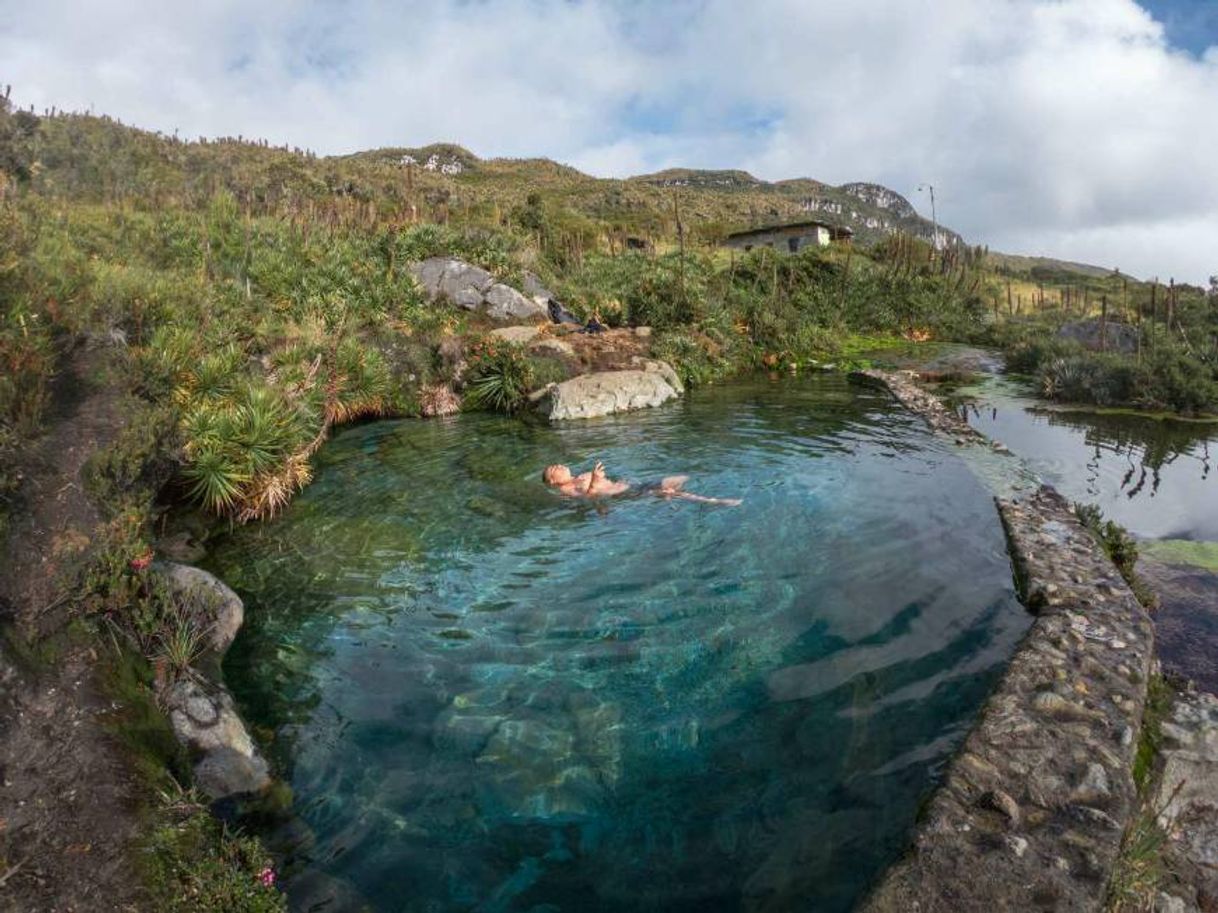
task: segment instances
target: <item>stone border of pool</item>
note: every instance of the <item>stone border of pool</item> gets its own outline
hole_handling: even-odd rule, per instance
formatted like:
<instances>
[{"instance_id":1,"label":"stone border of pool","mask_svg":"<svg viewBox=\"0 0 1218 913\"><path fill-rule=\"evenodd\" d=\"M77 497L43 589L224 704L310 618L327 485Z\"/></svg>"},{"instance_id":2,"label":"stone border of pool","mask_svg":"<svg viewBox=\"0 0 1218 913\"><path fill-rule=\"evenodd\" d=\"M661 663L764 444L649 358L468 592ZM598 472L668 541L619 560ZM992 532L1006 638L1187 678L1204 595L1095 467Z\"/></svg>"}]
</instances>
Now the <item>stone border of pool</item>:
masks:
<instances>
[{"instance_id":1,"label":"stone border of pool","mask_svg":"<svg viewBox=\"0 0 1218 913\"><path fill-rule=\"evenodd\" d=\"M995 501L1004 525L1021 600L1037 617L919 818L908 853L888 870L858 909L869 913L995 910L1101 911L1124 833L1137 804L1132 774L1153 658L1153 629L1148 615L1093 537L1080 525L1066 499L1046 485L1031 493ZM1005 451L947 409L934 395L917 386L913 373L870 371L855 374L881 383L905 406L961 445L973 443Z\"/></svg>"}]
</instances>

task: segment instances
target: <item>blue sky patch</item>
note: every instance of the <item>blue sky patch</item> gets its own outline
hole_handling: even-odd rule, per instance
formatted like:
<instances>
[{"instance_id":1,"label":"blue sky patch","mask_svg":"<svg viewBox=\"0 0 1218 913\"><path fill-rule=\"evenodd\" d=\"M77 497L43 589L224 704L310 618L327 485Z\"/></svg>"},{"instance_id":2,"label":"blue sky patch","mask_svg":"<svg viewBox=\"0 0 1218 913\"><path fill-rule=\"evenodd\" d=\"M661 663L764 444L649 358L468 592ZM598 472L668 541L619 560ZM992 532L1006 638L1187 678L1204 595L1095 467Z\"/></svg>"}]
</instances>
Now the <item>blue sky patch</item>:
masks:
<instances>
[{"instance_id":1,"label":"blue sky patch","mask_svg":"<svg viewBox=\"0 0 1218 913\"><path fill-rule=\"evenodd\" d=\"M1208 48L1218 44L1218 2L1214 0L1139 0L1140 4L1165 25L1169 41L1174 45L1199 55Z\"/></svg>"}]
</instances>

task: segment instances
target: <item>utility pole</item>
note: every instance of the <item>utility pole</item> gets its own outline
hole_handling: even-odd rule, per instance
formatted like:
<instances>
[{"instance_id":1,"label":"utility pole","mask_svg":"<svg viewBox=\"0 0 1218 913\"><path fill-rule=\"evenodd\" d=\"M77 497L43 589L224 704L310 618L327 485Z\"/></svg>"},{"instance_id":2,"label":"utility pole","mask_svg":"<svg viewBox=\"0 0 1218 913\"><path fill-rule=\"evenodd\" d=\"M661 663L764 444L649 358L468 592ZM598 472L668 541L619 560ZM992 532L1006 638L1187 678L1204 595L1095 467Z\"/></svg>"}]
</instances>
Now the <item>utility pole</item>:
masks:
<instances>
[{"instance_id":1,"label":"utility pole","mask_svg":"<svg viewBox=\"0 0 1218 913\"><path fill-rule=\"evenodd\" d=\"M932 209L932 247L937 253L938 247L938 239L937 216L934 184L929 184L918 185L917 191L928 190Z\"/></svg>"}]
</instances>

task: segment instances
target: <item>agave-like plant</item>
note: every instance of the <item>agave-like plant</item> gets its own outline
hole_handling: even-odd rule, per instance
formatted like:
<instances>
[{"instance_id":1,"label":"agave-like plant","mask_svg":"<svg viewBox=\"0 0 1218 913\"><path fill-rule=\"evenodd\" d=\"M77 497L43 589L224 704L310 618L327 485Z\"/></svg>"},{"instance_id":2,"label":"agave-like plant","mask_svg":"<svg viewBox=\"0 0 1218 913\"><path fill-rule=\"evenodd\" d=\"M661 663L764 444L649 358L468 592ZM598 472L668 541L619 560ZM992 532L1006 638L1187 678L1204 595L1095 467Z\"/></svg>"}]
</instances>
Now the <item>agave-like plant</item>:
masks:
<instances>
[{"instance_id":1,"label":"agave-like plant","mask_svg":"<svg viewBox=\"0 0 1218 913\"><path fill-rule=\"evenodd\" d=\"M183 475L190 486L190 495L199 501L208 509L218 514L230 511L239 501L244 486L252 480L242 461L227 449L213 445L200 447L184 470Z\"/></svg>"},{"instance_id":2,"label":"agave-like plant","mask_svg":"<svg viewBox=\"0 0 1218 913\"><path fill-rule=\"evenodd\" d=\"M244 458L250 476L273 471L299 441L299 423L296 413L288 407L280 394L270 387L250 385L244 389L242 399L233 412L233 444Z\"/></svg>"},{"instance_id":3,"label":"agave-like plant","mask_svg":"<svg viewBox=\"0 0 1218 913\"><path fill-rule=\"evenodd\" d=\"M357 340L351 339L343 342L334 354L335 365L331 383L333 387L327 400L327 419L340 424L366 416L380 416L389 413L392 396L392 380L388 368L380 354L374 350L364 349Z\"/></svg>"}]
</instances>

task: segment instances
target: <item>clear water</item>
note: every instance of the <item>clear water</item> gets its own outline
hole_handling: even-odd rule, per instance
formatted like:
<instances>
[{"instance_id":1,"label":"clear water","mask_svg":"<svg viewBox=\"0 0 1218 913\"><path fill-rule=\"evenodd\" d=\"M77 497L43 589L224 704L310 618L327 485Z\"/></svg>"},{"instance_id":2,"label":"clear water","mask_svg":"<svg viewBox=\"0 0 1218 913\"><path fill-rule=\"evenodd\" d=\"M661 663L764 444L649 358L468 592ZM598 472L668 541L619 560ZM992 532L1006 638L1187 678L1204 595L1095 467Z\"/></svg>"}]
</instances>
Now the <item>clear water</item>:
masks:
<instances>
[{"instance_id":1,"label":"clear water","mask_svg":"<svg viewBox=\"0 0 1218 913\"><path fill-rule=\"evenodd\" d=\"M1218 541L1218 424L1181 421L1126 414L1047 410L1020 380L995 377L967 391L969 403L964 409L969 422L981 432L1003 442L1024 459L1035 472L1074 500L1098 504L1106 515L1142 538L1167 538Z\"/></svg>"},{"instance_id":2,"label":"clear water","mask_svg":"<svg viewBox=\"0 0 1218 913\"><path fill-rule=\"evenodd\" d=\"M215 548L210 565L247 599L247 624L225 663L229 685L296 796L286 880L296 910L339 896L336 906L389 911L616 911L847 910L904 844L922 798L993 684L1029 621L1014 596L1004 542L992 500L952 451L882 393L827 376L698 390L679 404L621 418L548 426L476 414L447 420L386 422L347 429L323 450L316 480L277 522L236 530ZM642 481L687 471L691 491L745 499L735 509L635 496L599 505L562 500L541 486L539 472L554 460L585 466L598 457L618 476Z\"/></svg>"}]
</instances>

